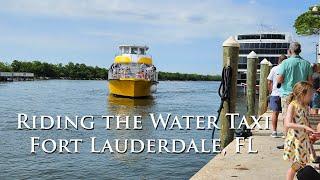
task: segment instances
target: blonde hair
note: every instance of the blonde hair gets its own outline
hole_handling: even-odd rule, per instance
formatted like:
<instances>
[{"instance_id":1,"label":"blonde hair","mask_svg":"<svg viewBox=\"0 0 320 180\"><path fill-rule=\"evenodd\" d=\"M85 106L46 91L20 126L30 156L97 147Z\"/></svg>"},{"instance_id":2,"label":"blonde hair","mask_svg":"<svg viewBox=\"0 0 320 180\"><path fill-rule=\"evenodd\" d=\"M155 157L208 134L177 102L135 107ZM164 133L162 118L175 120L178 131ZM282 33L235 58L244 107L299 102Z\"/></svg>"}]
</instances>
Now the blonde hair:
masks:
<instances>
[{"instance_id":1,"label":"blonde hair","mask_svg":"<svg viewBox=\"0 0 320 180\"><path fill-rule=\"evenodd\" d=\"M288 104L292 102L294 100L296 100L300 98L305 96L307 94L308 90L312 90L313 89L313 85L310 83L305 81L301 81L301 82L296 83L293 88L293 92L288 96L288 100L287 102Z\"/></svg>"}]
</instances>

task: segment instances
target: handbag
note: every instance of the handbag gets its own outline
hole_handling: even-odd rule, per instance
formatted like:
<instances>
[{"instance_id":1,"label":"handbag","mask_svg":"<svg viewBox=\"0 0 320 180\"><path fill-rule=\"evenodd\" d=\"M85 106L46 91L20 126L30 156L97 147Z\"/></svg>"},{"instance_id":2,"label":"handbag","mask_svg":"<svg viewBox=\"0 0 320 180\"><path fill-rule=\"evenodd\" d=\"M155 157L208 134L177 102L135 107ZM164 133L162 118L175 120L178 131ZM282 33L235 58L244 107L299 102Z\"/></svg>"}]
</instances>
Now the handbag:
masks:
<instances>
[{"instance_id":1,"label":"handbag","mask_svg":"<svg viewBox=\"0 0 320 180\"><path fill-rule=\"evenodd\" d=\"M320 175L312 166L308 165L304 167L297 172L297 176L296 174L298 180L320 180Z\"/></svg>"}]
</instances>

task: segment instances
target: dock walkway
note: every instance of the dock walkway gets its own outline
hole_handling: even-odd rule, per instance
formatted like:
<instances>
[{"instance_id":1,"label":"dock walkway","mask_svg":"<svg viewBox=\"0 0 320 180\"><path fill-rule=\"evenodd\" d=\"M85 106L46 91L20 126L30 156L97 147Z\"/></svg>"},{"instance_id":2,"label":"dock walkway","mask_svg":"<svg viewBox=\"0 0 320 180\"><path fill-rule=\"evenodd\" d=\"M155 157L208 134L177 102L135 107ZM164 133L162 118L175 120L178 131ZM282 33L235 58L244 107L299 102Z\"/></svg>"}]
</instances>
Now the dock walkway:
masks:
<instances>
[{"instance_id":1,"label":"dock walkway","mask_svg":"<svg viewBox=\"0 0 320 180\"><path fill-rule=\"evenodd\" d=\"M274 138L270 136L272 130L253 130L253 150L258 150L258 154L247 154L247 146L243 147L241 150L241 154L236 154L236 144L235 140L230 143L225 149L225 153L218 154L196 173L191 179L194 180L206 179L223 180L229 179L234 180L238 179L245 180L284 180L286 176L287 171L290 166L289 162L282 159L283 150L277 149L276 146L283 144L284 140L283 138ZM278 130L283 130L283 125L282 118L279 116ZM318 156L320 155L320 144L316 143L314 147ZM267 112L262 116L270 116L271 118L271 113ZM246 145L248 144L248 141L246 140Z\"/></svg>"},{"instance_id":2,"label":"dock walkway","mask_svg":"<svg viewBox=\"0 0 320 180\"><path fill-rule=\"evenodd\" d=\"M24 72L0 72L0 81L27 81L34 80L34 73Z\"/></svg>"}]
</instances>

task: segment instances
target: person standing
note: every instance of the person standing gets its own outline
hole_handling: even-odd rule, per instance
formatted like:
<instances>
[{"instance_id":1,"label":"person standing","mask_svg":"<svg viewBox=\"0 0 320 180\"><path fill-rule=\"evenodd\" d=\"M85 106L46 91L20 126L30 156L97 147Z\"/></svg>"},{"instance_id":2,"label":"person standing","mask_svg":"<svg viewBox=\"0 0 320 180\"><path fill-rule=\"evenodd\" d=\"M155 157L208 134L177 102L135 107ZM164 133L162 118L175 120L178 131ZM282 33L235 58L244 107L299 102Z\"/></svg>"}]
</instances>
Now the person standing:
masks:
<instances>
[{"instance_id":1,"label":"person standing","mask_svg":"<svg viewBox=\"0 0 320 180\"><path fill-rule=\"evenodd\" d=\"M287 100L289 104L288 107L288 111L286 115L284 124L288 131L285 141L285 145L284 150L283 159L290 161L291 165L287 172L287 180L293 180L295 175L298 170L306 166L307 163L311 163L315 160L315 156L313 146L310 140L309 134L316 132L315 130L310 127L310 124L307 118L308 110L308 106L311 101L313 92L312 85L311 83L303 81L296 83L292 93L288 96Z\"/></svg>"},{"instance_id":2,"label":"person standing","mask_svg":"<svg viewBox=\"0 0 320 180\"><path fill-rule=\"evenodd\" d=\"M302 58L300 55L301 51L301 47L300 43L296 42L292 42L294 43L291 43L289 48L288 53L290 57L281 63L278 70L278 76L277 80L278 84L277 87L281 86L280 87L281 104L282 108L282 117L285 118L287 110L288 104L288 100L287 100L290 93L292 93L294 85L298 82L305 81L312 83L312 68L310 63ZM287 133L287 128L284 127L284 131L286 135ZM283 149L283 145L277 147L280 149Z\"/></svg>"},{"instance_id":3,"label":"person standing","mask_svg":"<svg viewBox=\"0 0 320 180\"><path fill-rule=\"evenodd\" d=\"M277 87L277 82L278 70L279 66L283 60L287 59L287 57L286 56L282 54L279 58L278 61L278 65L272 68L267 78L268 80L268 86L270 94L269 103L269 107L272 111L272 118L271 116L272 122L272 132L271 137L278 137L283 135L279 133L277 131L277 123L279 114L281 111L281 101L279 89Z\"/></svg>"},{"instance_id":4,"label":"person standing","mask_svg":"<svg viewBox=\"0 0 320 180\"><path fill-rule=\"evenodd\" d=\"M315 64L311 67L313 67L313 73L312 77L313 83L313 96L311 104L311 108L310 113L313 114L317 114L319 113L320 103L320 73L319 73L317 64Z\"/></svg>"}]
</instances>

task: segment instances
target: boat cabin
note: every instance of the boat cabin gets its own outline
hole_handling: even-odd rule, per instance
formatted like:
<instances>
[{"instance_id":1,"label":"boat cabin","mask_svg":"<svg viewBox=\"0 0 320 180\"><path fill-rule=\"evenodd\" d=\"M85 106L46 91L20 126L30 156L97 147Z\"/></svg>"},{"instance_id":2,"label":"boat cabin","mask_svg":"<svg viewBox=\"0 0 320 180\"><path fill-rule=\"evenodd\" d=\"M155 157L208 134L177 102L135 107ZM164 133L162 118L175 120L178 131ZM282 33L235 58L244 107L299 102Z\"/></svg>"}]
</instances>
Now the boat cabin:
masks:
<instances>
[{"instance_id":1,"label":"boat cabin","mask_svg":"<svg viewBox=\"0 0 320 180\"><path fill-rule=\"evenodd\" d=\"M119 45L120 53L123 54L131 54L142 55L146 55L146 51L150 48L146 46L145 46L125 45L121 45L120 47Z\"/></svg>"}]
</instances>

